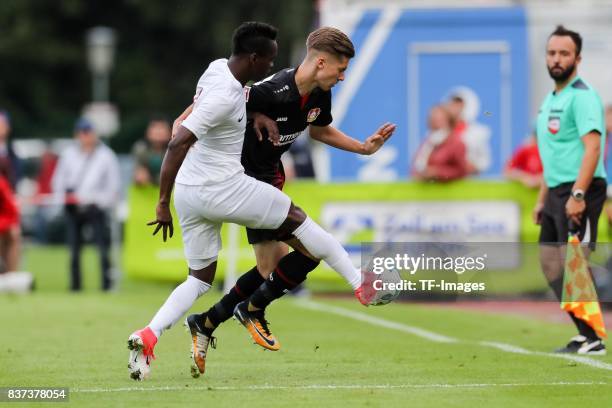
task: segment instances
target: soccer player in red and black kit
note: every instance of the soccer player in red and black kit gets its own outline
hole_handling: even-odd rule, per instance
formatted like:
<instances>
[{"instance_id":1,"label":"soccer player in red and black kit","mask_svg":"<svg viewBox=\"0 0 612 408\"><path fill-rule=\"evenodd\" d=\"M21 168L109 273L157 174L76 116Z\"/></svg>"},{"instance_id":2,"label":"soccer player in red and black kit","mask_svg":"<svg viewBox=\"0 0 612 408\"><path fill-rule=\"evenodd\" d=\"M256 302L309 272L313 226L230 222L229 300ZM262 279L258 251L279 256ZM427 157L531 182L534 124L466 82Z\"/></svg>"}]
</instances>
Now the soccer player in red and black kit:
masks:
<instances>
[{"instance_id":1,"label":"soccer player in red and black kit","mask_svg":"<svg viewBox=\"0 0 612 408\"><path fill-rule=\"evenodd\" d=\"M331 126L331 88L343 78L350 59L354 56L354 48L349 38L336 28L324 27L311 33L307 40L307 54L303 62L295 69L285 69L266 79L246 89L247 109L252 117L246 131L242 154L242 161L246 174L282 189L285 179L281 156L308 126L311 138L334 147L360 154L369 155L375 153L395 131L395 124L386 123L362 143ZM191 315L187 319L193 341L192 349L194 362L199 372L204 373L207 348L215 328L234 314L249 331L256 343L267 349L278 350L281 346L269 330L264 315L265 307L274 300L296 287L306 279L306 275L319 264L319 260L308 253L292 235L280 236L273 230L255 230L247 228L248 242L253 245L258 265L238 278L235 286L217 303L204 313ZM353 287L359 300L363 303L367 303L360 294L359 282L349 282ZM297 250L288 254L288 247L281 240ZM198 372L192 367L193 376L198 376ZM260 129L267 130L268 138Z\"/></svg>"}]
</instances>

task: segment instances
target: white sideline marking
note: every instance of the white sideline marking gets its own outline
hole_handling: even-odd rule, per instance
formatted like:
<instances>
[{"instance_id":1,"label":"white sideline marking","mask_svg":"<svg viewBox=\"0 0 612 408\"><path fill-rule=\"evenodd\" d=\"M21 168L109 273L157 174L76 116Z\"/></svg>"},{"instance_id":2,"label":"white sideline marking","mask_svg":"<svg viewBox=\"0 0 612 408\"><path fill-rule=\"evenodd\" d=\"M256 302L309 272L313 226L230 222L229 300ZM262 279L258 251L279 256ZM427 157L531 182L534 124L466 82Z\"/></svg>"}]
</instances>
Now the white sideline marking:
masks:
<instances>
[{"instance_id":1,"label":"white sideline marking","mask_svg":"<svg viewBox=\"0 0 612 408\"><path fill-rule=\"evenodd\" d=\"M435 333L416 327L374 317L361 313L333 306L305 300L295 302L300 306L308 309L331 313L342 316L366 322L371 324L411 334L437 342L444 343L452 343L457 342L460 340Z\"/></svg>"},{"instance_id":2,"label":"white sideline marking","mask_svg":"<svg viewBox=\"0 0 612 408\"><path fill-rule=\"evenodd\" d=\"M534 354L534 353L521 347L509 344L496 342L482 341L477 344L498 349L502 351L513 353L522 354Z\"/></svg>"},{"instance_id":3,"label":"white sideline marking","mask_svg":"<svg viewBox=\"0 0 612 408\"><path fill-rule=\"evenodd\" d=\"M597 368L608 370L612 370L612 364L607 363L597 360L588 357L570 354L562 354L539 352L534 352L534 354L540 355L557 358L565 359Z\"/></svg>"},{"instance_id":4,"label":"white sideline marking","mask_svg":"<svg viewBox=\"0 0 612 408\"><path fill-rule=\"evenodd\" d=\"M504 343L487 341L471 342L449 337L419 328L367 315L363 313L321 303L305 300L301 300L294 303L303 308L325 312L342 316L369 323L373 325L379 326L415 335L433 341L443 343L454 343L458 342L494 348L506 352L518 354L543 356L568 360L595 368L607 370L612 370L612 364L593 359L588 357L568 354L560 354L535 351L528 350L515 345Z\"/></svg>"},{"instance_id":5,"label":"white sideline marking","mask_svg":"<svg viewBox=\"0 0 612 408\"><path fill-rule=\"evenodd\" d=\"M503 343L483 341L478 343L481 345L495 348L506 352L530 355L538 355L569 360L591 366L597 368L609 370L612 370L612 364L607 363L584 356L569 354L562 354L532 351L514 345Z\"/></svg>"},{"instance_id":6,"label":"white sideline marking","mask_svg":"<svg viewBox=\"0 0 612 408\"><path fill-rule=\"evenodd\" d=\"M76 393L104 393L127 392L142 391L146 392L159 391L247 391L270 390L331 390L354 389L399 389L460 388L483 388L506 387L561 386L592 385L607 385L607 382L552 382L548 383L482 383L448 384L443 383L433 384L382 384L362 385L358 384L332 385L320 384L287 386L265 385L243 386L245 387L233 386L188 386L138 387L104 388L76 389L70 391Z\"/></svg>"}]
</instances>

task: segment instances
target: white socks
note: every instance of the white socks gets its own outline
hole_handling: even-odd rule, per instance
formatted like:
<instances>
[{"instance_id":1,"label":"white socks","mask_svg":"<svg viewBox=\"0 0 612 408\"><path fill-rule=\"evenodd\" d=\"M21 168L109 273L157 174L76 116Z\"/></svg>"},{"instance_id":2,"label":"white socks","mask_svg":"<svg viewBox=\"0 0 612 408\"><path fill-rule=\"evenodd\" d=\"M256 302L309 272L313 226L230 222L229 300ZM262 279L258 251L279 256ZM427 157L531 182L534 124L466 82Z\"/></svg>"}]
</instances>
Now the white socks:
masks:
<instances>
[{"instance_id":1,"label":"white socks","mask_svg":"<svg viewBox=\"0 0 612 408\"><path fill-rule=\"evenodd\" d=\"M158 338L159 338L163 331L171 327L192 307L196 300L210 289L211 285L189 275L185 281L175 288L166 301L156 314L148 325Z\"/></svg>"},{"instance_id":2,"label":"white socks","mask_svg":"<svg viewBox=\"0 0 612 408\"><path fill-rule=\"evenodd\" d=\"M351 286L355 290L361 285L361 274L353 265L347 252L337 240L330 234L323 229L311 219L308 216L305 221L292 233L304 246L311 254L318 258L323 260L333 269L341 275Z\"/></svg>"}]
</instances>

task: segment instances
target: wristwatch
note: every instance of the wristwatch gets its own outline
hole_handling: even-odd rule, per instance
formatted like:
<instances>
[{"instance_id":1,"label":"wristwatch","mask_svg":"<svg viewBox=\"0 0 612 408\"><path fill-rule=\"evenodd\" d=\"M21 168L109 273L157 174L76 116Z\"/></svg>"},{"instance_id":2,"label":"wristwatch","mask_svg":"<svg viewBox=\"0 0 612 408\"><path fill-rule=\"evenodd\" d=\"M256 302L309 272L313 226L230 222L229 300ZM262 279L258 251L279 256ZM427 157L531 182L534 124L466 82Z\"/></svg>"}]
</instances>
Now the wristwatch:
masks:
<instances>
[{"instance_id":1,"label":"wristwatch","mask_svg":"<svg viewBox=\"0 0 612 408\"><path fill-rule=\"evenodd\" d=\"M583 190L579 189L576 189L571 192L572 197L577 201L579 201L579 202L584 200L585 194Z\"/></svg>"}]
</instances>

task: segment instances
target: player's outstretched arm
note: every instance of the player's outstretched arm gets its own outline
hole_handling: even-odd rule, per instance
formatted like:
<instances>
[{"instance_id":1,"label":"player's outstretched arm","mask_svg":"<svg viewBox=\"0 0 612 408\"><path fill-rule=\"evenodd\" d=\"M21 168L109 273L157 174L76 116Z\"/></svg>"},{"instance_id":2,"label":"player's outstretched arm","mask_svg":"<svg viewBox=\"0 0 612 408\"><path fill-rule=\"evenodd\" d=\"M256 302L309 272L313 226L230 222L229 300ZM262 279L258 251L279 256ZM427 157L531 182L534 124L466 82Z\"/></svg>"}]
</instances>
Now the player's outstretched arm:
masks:
<instances>
[{"instance_id":1,"label":"player's outstretched arm","mask_svg":"<svg viewBox=\"0 0 612 408\"><path fill-rule=\"evenodd\" d=\"M163 240L166 241L169 232L169 237L173 237L173 230L172 219L170 211L170 203L171 195L176 176L180 167L184 160L190 148L197 140L193 133L184 127L180 125L176 137L170 141L162 164L160 176L160 192L159 199L156 210L156 220L150 222L146 225L156 225L153 236L162 228Z\"/></svg>"},{"instance_id":2,"label":"player's outstretched arm","mask_svg":"<svg viewBox=\"0 0 612 408\"><path fill-rule=\"evenodd\" d=\"M373 134L366 139L363 143L349 136L332 126L317 126L311 125L309 131L311 137L316 140L333 147L352 152L364 155L370 155L379 150L382 146L392 135L396 128L396 124L385 123Z\"/></svg>"}]
</instances>

